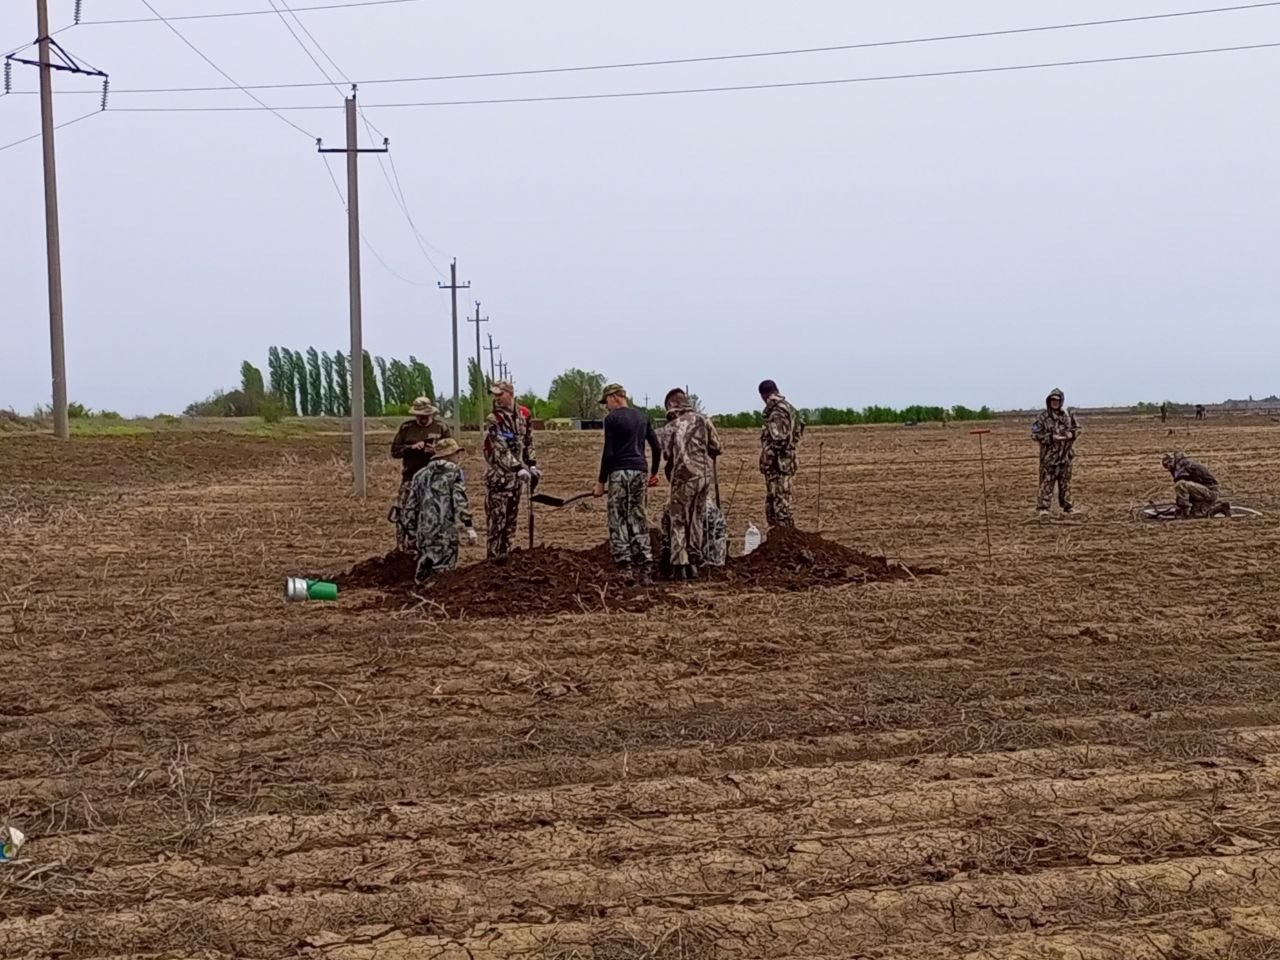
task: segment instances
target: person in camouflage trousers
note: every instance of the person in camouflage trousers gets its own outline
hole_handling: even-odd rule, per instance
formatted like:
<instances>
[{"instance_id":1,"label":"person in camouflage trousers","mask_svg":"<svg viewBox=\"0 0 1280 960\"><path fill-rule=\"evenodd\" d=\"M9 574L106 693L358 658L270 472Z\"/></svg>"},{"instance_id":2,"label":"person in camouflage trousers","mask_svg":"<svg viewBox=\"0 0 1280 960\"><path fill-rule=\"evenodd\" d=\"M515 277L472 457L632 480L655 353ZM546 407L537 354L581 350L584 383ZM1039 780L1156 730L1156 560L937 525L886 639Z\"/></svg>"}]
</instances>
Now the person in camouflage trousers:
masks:
<instances>
[{"instance_id":1,"label":"person in camouflage trousers","mask_svg":"<svg viewBox=\"0 0 1280 960\"><path fill-rule=\"evenodd\" d=\"M1039 444L1039 484L1037 500L1037 512L1043 516L1048 513L1056 485L1059 504L1064 514L1070 514L1075 510L1071 494L1072 465L1074 458L1074 444L1081 429L1074 415L1064 404L1065 398L1062 390L1055 388L1046 398L1044 409L1032 424L1032 438Z\"/></svg>"},{"instance_id":2,"label":"person in camouflage trousers","mask_svg":"<svg viewBox=\"0 0 1280 960\"><path fill-rule=\"evenodd\" d=\"M706 520L706 503L711 487L715 460L721 452L717 431L710 419L694 410L684 389L670 390L664 400L668 420L664 439L665 471L671 487L665 511L666 526L669 531L671 577L677 580L698 579L697 565L702 563Z\"/></svg>"},{"instance_id":3,"label":"person in camouflage trousers","mask_svg":"<svg viewBox=\"0 0 1280 960\"><path fill-rule=\"evenodd\" d=\"M1206 468L1180 451L1163 455L1162 464L1174 480L1177 516L1187 518L1193 517L1204 518L1220 515L1231 516L1231 505L1221 498L1217 478Z\"/></svg>"},{"instance_id":4,"label":"person in camouflage trousers","mask_svg":"<svg viewBox=\"0 0 1280 960\"><path fill-rule=\"evenodd\" d=\"M780 392L774 380L765 380L759 384L759 393L765 404L761 437L760 470L766 482L766 518L769 526L793 526L792 501L794 478L798 468L797 449L804 432L804 424L799 414Z\"/></svg>"},{"instance_id":5,"label":"person in camouflage trousers","mask_svg":"<svg viewBox=\"0 0 1280 960\"><path fill-rule=\"evenodd\" d=\"M438 410L426 396L420 396L409 406L412 417L401 424L391 443L391 457L402 461L402 478L392 513L396 523L397 548L403 551L413 551L415 536L414 531L406 522L411 486L414 476L430 462L436 442L451 436L449 426L437 419Z\"/></svg>"},{"instance_id":6,"label":"person in camouflage trousers","mask_svg":"<svg viewBox=\"0 0 1280 960\"><path fill-rule=\"evenodd\" d=\"M724 515L711 496L708 496L706 502L702 561L705 566L723 567L727 559L727 525Z\"/></svg>"},{"instance_id":7,"label":"person in camouflage trousers","mask_svg":"<svg viewBox=\"0 0 1280 960\"><path fill-rule=\"evenodd\" d=\"M484 453L486 463L485 484L486 490L487 556L491 559L504 560L511 550L518 522L522 484L529 484L531 492L540 478L534 455L533 438L528 419L520 414L516 407L513 387L508 381L499 381L490 388L494 398L493 407L485 422Z\"/></svg>"},{"instance_id":8,"label":"person in camouflage trousers","mask_svg":"<svg viewBox=\"0 0 1280 960\"><path fill-rule=\"evenodd\" d=\"M604 388L599 402L607 408L603 429L604 441L599 474L592 494L597 497L607 495L608 532L612 556L619 570L643 583L651 581L653 561L647 510L647 490L658 483L661 447L647 412L630 407L625 388L614 382ZM651 452L651 462L645 459L646 444Z\"/></svg>"},{"instance_id":9,"label":"person in camouflage trousers","mask_svg":"<svg viewBox=\"0 0 1280 960\"><path fill-rule=\"evenodd\" d=\"M469 543L476 544L477 538L466 492L464 475L459 465L462 449L454 439L446 438L436 442L434 454L428 464L416 473L411 484L404 522L413 533L418 559L415 576L416 582L421 583L437 572L455 569L458 561L459 527L464 531Z\"/></svg>"}]
</instances>

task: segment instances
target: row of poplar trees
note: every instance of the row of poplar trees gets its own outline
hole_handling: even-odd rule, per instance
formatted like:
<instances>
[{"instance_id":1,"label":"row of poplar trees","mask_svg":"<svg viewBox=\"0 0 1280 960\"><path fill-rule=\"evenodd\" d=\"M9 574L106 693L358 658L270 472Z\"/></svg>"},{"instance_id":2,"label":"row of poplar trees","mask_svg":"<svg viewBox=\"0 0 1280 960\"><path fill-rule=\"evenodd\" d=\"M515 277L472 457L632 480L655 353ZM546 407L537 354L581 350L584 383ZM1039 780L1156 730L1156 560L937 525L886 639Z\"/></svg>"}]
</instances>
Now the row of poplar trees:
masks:
<instances>
[{"instance_id":1,"label":"row of poplar trees","mask_svg":"<svg viewBox=\"0 0 1280 960\"><path fill-rule=\"evenodd\" d=\"M241 369L242 389L249 395L269 395L277 399L289 414L304 416L347 416L351 410L350 383L350 358L340 351L331 354L308 347L306 352L273 346L268 349L267 365L269 381L264 384L261 372L246 360ZM417 396L435 397L435 393L430 369L413 355L407 361L371 356L366 350L363 354L363 380L365 413L370 416L404 412Z\"/></svg>"}]
</instances>

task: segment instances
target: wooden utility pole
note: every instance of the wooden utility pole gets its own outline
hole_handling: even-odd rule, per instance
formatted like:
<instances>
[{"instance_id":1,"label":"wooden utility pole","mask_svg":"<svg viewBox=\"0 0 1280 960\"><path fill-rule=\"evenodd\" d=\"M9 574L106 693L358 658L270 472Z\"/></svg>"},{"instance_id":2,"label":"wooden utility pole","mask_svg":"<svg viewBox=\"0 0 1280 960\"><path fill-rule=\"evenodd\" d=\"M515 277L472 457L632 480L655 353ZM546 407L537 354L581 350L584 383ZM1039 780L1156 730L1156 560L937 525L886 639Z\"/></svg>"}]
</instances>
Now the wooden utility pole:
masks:
<instances>
[{"instance_id":1,"label":"wooden utility pole","mask_svg":"<svg viewBox=\"0 0 1280 960\"><path fill-rule=\"evenodd\" d=\"M349 270L350 356L350 383L353 481L356 495L364 498L366 491L364 422L364 355L362 339L360 244L358 181L358 161L360 153L385 153L389 150L386 139L381 148L358 148L356 90L353 84L351 96L345 100L346 148L323 148L321 141L316 141L320 153L345 153L347 161L347 191Z\"/></svg>"},{"instance_id":2,"label":"wooden utility pole","mask_svg":"<svg viewBox=\"0 0 1280 960\"><path fill-rule=\"evenodd\" d=\"M438 281L438 288L451 290L452 320L453 374L452 405L452 429L455 435L461 434L459 356L457 290L470 288L470 281L459 285L457 280L456 257L451 264L449 285Z\"/></svg>"},{"instance_id":3,"label":"wooden utility pole","mask_svg":"<svg viewBox=\"0 0 1280 960\"><path fill-rule=\"evenodd\" d=\"M477 382L475 386L477 393L477 408L476 412L477 424L477 429L482 429L484 421L484 405L482 399L482 395L484 391L483 374L483 367L481 343L480 324L489 321L488 317L480 318L480 301L475 301L476 313L475 318L468 318L468 322L475 324L476 344Z\"/></svg>"},{"instance_id":4,"label":"wooden utility pole","mask_svg":"<svg viewBox=\"0 0 1280 960\"><path fill-rule=\"evenodd\" d=\"M496 381L494 358L494 353L497 348L494 346L492 334L487 334L488 340L488 346L484 349L489 353L490 369L490 381Z\"/></svg>"}]
</instances>

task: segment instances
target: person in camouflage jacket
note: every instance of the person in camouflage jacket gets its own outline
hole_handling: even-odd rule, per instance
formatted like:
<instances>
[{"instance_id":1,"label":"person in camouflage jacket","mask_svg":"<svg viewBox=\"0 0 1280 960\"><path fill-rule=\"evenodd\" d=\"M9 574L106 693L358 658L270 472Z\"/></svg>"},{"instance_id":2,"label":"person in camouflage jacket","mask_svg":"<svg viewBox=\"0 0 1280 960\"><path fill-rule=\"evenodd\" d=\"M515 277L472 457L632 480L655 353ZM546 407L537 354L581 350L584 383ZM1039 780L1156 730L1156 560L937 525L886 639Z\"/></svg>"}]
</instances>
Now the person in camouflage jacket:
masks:
<instances>
[{"instance_id":1,"label":"person in camouflage jacket","mask_svg":"<svg viewBox=\"0 0 1280 960\"><path fill-rule=\"evenodd\" d=\"M513 386L509 382L499 381L490 388L494 398L492 411L486 419L484 440L487 537L487 556L492 559L503 559L509 554L517 527L522 485L536 486L540 476L534 455L533 438L528 419L516 409Z\"/></svg>"},{"instance_id":2,"label":"person in camouflage jacket","mask_svg":"<svg viewBox=\"0 0 1280 960\"><path fill-rule=\"evenodd\" d=\"M804 423L796 409L781 395L775 382L770 379L759 384L759 393L765 404L761 437L760 470L766 482L766 518L769 526L793 526L792 500L794 477L798 469L797 449L804 432Z\"/></svg>"},{"instance_id":3,"label":"person in camouflage jacket","mask_svg":"<svg viewBox=\"0 0 1280 960\"><path fill-rule=\"evenodd\" d=\"M477 540L465 486L465 479L459 464L462 450L455 440L446 438L436 442L432 460L416 473L411 483L404 520L407 528L413 532L418 559L415 578L420 584L436 572L455 569L458 561L459 529L464 531L469 543L474 544Z\"/></svg>"},{"instance_id":4,"label":"person in camouflage jacket","mask_svg":"<svg viewBox=\"0 0 1280 960\"><path fill-rule=\"evenodd\" d=\"M678 580L697 579L697 565L702 563L706 518L706 503L712 484L715 459L721 451L716 429L709 418L694 410L684 390L678 388L669 391L664 401L668 422L664 430L663 443L666 475L671 487L664 516L670 535L670 564L672 578Z\"/></svg>"},{"instance_id":5,"label":"person in camouflage jacket","mask_svg":"<svg viewBox=\"0 0 1280 960\"><path fill-rule=\"evenodd\" d=\"M1162 464L1174 481L1177 515L1181 517L1212 517L1220 514L1231 517L1231 505L1221 498L1217 479L1206 467L1179 451L1163 455Z\"/></svg>"},{"instance_id":6,"label":"person in camouflage jacket","mask_svg":"<svg viewBox=\"0 0 1280 960\"><path fill-rule=\"evenodd\" d=\"M1057 489L1059 504L1064 514L1069 514L1075 511L1071 493L1072 463L1074 459L1074 444L1081 430L1075 416L1065 405L1065 397L1060 389L1054 388L1045 399L1045 408L1033 423L1031 433L1039 448L1039 484L1036 509L1041 515L1048 512L1055 485Z\"/></svg>"}]
</instances>

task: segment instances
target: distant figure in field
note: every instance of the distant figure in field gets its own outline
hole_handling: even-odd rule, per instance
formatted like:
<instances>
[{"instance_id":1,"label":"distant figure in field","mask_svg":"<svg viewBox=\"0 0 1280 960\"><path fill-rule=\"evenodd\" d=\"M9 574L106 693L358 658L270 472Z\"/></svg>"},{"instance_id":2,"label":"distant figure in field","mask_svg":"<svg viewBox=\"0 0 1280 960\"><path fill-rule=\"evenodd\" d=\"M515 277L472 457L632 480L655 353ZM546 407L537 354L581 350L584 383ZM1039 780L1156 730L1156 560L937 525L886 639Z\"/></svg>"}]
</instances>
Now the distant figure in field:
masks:
<instances>
[{"instance_id":1,"label":"distant figure in field","mask_svg":"<svg viewBox=\"0 0 1280 960\"><path fill-rule=\"evenodd\" d=\"M459 527L464 532L470 545L478 541L459 462L463 451L455 439L445 438L436 443L432 458L412 479L404 524L412 531L418 556L415 579L420 584L436 572L455 569L458 561Z\"/></svg>"},{"instance_id":2,"label":"distant figure in field","mask_svg":"<svg viewBox=\"0 0 1280 960\"><path fill-rule=\"evenodd\" d=\"M760 470L766 482L766 518L769 526L794 526L792 509L793 481L798 468L797 449L804 432L804 423L796 410L781 393L773 380L764 380L759 384L758 391L765 405L761 439Z\"/></svg>"},{"instance_id":3,"label":"distant figure in field","mask_svg":"<svg viewBox=\"0 0 1280 960\"><path fill-rule=\"evenodd\" d=\"M1221 515L1231 517L1231 504L1220 498L1218 481L1207 468L1180 452L1164 454L1162 465L1173 477L1178 516L1186 518L1203 518Z\"/></svg>"},{"instance_id":4,"label":"distant figure in field","mask_svg":"<svg viewBox=\"0 0 1280 960\"><path fill-rule=\"evenodd\" d=\"M1160 406L1160 418L1162 422L1166 422L1168 414L1168 406L1166 402L1162 402Z\"/></svg>"},{"instance_id":5,"label":"distant figure in field","mask_svg":"<svg viewBox=\"0 0 1280 960\"><path fill-rule=\"evenodd\" d=\"M1065 515L1075 512L1071 494L1072 463L1074 458L1074 443L1080 432L1080 427L1074 415L1064 404L1065 397L1060 389L1054 388L1045 399L1045 408L1032 424L1032 438L1038 443L1040 464L1037 510L1040 515L1046 515L1049 511L1051 499L1056 485L1061 510Z\"/></svg>"},{"instance_id":6,"label":"distant figure in field","mask_svg":"<svg viewBox=\"0 0 1280 960\"><path fill-rule=\"evenodd\" d=\"M1205 406L1202 404L1197 404L1195 410L1195 420L1205 420Z\"/></svg>"},{"instance_id":7,"label":"distant figure in field","mask_svg":"<svg viewBox=\"0 0 1280 960\"><path fill-rule=\"evenodd\" d=\"M439 411L426 396L415 398L410 407L411 418L401 424L391 443L391 457L402 460L402 476L397 499L397 504L400 520L397 524L397 548L406 551L414 550L414 530L404 522L409 504L410 486L414 476L430 462L437 442L451 436L450 427L435 418Z\"/></svg>"}]
</instances>

